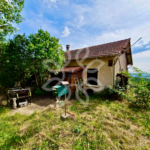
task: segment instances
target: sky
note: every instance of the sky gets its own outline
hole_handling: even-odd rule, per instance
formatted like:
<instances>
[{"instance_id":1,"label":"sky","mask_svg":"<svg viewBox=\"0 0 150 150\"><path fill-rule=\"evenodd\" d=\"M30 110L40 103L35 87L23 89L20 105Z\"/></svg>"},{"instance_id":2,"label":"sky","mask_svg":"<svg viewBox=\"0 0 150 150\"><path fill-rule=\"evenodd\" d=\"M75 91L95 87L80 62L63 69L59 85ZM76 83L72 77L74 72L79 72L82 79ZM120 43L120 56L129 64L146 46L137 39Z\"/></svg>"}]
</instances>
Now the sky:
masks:
<instances>
[{"instance_id":1,"label":"sky","mask_svg":"<svg viewBox=\"0 0 150 150\"><path fill-rule=\"evenodd\" d=\"M21 14L26 19L16 27L19 29L18 33L28 35L32 33L36 33L40 28L46 31L46 30L53 36L60 39L60 44L62 44L64 52L66 49L66 45L69 44L70 46L70 50L92 46L106 43L124 39L131 38L131 44L135 43L141 36L143 39L132 47L133 60L134 66L144 71L150 71L150 0L93 0L43 0L25 0L25 5L23 10Z\"/></svg>"}]
</instances>

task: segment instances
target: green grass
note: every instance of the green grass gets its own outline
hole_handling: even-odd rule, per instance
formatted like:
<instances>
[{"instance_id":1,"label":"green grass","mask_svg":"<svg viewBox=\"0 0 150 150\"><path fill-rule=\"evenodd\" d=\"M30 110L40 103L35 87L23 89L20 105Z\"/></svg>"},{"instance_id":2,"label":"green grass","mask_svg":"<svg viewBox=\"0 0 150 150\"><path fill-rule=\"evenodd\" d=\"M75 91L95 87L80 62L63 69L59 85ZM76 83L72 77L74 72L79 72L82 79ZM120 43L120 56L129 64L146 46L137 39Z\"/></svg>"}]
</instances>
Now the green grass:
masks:
<instances>
[{"instance_id":1,"label":"green grass","mask_svg":"<svg viewBox=\"0 0 150 150\"><path fill-rule=\"evenodd\" d=\"M70 111L76 114L76 118L64 121L60 120L60 116L64 113L63 107L57 110L53 109L49 109L45 112L35 113L29 116L18 114L12 115L14 116L9 115L10 110L5 108L0 108L0 149L4 150L15 149L30 149L45 150L54 149L73 150L71 149L80 150L95 150L112 149L129 150L133 149L138 150L149 149L150 145L150 110L140 110L135 108L133 109L129 108L126 102L117 102L101 100L97 98L90 98L92 99L87 107L85 107L77 101L73 103L69 106Z\"/></svg>"}]
</instances>

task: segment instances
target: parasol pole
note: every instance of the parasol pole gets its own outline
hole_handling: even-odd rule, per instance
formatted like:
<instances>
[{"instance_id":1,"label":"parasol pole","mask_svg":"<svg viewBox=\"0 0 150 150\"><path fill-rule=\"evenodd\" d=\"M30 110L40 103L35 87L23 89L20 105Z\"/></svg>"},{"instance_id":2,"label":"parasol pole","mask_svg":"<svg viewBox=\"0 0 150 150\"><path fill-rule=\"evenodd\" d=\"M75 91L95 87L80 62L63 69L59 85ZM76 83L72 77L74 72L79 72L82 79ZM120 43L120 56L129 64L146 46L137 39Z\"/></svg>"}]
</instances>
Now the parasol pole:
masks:
<instances>
[{"instance_id":1,"label":"parasol pole","mask_svg":"<svg viewBox=\"0 0 150 150\"><path fill-rule=\"evenodd\" d=\"M66 115L66 93L65 95L65 117Z\"/></svg>"}]
</instances>

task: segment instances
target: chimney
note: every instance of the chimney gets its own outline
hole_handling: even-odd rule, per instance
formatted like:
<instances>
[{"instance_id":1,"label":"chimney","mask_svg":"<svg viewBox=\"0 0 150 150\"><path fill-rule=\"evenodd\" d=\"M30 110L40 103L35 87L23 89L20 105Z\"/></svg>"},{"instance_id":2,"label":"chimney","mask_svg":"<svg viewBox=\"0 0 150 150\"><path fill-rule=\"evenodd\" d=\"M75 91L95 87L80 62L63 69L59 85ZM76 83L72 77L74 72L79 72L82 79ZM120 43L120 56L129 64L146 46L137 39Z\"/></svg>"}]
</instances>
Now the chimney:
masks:
<instances>
[{"instance_id":1,"label":"chimney","mask_svg":"<svg viewBox=\"0 0 150 150\"><path fill-rule=\"evenodd\" d=\"M70 45L66 45L66 49L68 53L69 51Z\"/></svg>"}]
</instances>

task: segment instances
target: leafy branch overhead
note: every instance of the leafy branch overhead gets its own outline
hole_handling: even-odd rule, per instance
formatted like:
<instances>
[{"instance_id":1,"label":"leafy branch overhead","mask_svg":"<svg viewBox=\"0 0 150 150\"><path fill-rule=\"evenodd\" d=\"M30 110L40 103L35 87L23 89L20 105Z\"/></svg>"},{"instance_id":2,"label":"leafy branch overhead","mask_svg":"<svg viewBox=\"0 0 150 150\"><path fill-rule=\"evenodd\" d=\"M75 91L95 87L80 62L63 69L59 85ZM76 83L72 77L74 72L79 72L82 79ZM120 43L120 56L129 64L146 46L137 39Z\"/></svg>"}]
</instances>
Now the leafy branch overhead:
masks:
<instances>
[{"instance_id":1,"label":"leafy branch overhead","mask_svg":"<svg viewBox=\"0 0 150 150\"><path fill-rule=\"evenodd\" d=\"M24 18L20 14L24 6L24 0L1 0L0 5L0 40L5 40L5 36L9 34L11 34L16 31L17 31L17 28L12 24L17 24L21 23Z\"/></svg>"}]
</instances>

